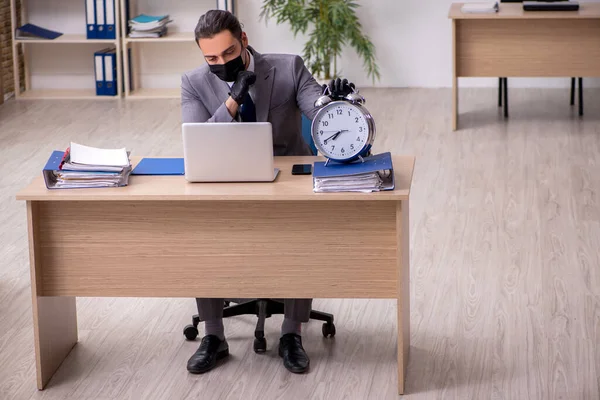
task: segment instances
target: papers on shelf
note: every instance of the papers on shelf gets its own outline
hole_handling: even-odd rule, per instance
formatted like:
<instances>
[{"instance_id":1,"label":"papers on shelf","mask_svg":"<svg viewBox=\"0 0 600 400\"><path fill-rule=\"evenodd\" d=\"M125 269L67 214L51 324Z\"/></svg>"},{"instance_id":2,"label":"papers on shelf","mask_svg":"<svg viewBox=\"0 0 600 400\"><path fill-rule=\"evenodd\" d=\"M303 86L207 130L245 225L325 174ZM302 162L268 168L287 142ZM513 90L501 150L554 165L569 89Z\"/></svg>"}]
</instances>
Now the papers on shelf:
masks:
<instances>
[{"instance_id":1,"label":"papers on shelf","mask_svg":"<svg viewBox=\"0 0 600 400\"><path fill-rule=\"evenodd\" d=\"M173 21L169 19L169 15L157 16L151 16L143 14L142 13L129 21L130 32L128 36L132 38L157 37L161 37L167 34L168 29L167 24Z\"/></svg>"},{"instance_id":2,"label":"papers on shelf","mask_svg":"<svg viewBox=\"0 0 600 400\"><path fill-rule=\"evenodd\" d=\"M494 13L499 11L499 5L498 1L486 1L488 2L483 2L465 3L461 8L462 13L483 13L481 14L490 13Z\"/></svg>"}]
</instances>

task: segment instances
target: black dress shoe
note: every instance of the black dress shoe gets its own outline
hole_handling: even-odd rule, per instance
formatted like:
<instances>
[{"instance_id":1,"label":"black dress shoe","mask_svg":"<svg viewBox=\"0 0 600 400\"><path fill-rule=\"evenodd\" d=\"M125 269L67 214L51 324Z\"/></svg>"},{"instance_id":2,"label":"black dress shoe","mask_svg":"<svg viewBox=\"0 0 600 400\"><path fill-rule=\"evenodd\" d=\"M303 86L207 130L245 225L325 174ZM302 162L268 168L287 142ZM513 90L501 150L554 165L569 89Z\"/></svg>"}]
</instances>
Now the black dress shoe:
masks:
<instances>
[{"instance_id":1,"label":"black dress shoe","mask_svg":"<svg viewBox=\"0 0 600 400\"><path fill-rule=\"evenodd\" d=\"M202 340L198 349L188 361L187 365L187 369L190 373L201 374L206 372L212 369L216 366L217 360L227 357L229 354L229 348L226 340L220 340L216 335L207 335Z\"/></svg>"},{"instance_id":2,"label":"black dress shoe","mask_svg":"<svg viewBox=\"0 0 600 400\"><path fill-rule=\"evenodd\" d=\"M279 355L282 357L285 368L294 373L302 373L308 370L310 361L302 345L301 336L293 333L283 335L280 339L279 348Z\"/></svg>"}]
</instances>

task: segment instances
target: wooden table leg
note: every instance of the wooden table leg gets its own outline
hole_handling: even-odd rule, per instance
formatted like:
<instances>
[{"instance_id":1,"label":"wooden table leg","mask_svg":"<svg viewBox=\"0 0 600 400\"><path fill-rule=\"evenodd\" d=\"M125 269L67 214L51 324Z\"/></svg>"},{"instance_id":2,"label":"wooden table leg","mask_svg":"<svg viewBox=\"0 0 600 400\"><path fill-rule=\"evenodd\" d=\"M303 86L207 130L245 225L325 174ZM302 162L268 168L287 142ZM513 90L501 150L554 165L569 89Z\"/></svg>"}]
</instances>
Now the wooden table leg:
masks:
<instances>
[{"instance_id":1,"label":"wooden table leg","mask_svg":"<svg viewBox=\"0 0 600 400\"><path fill-rule=\"evenodd\" d=\"M410 251L409 244L409 202L406 200L397 203L396 215L397 231L397 245L398 255L397 259L398 267L398 297L397 301L398 319L398 394L404 394L405 388L405 380L408 361L410 342L410 311L409 258Z\"/></svg>"},{"instance_id":2,"label":"wooden table leg","mask_svg":"<svg viewBox=\"0 0 600 400\"><path fill-rule=\"evenodd\" d=\"M78 334L77 330L76 301L75 297L44 297L41 282L42 261L39 244L40 232L39 226L40 218L37 202L28 201L27 203L30 263L34 336L34 340L36 359L37 385L39 390L43 389L76 343Z\"/></svg>"},{"instance_id":3,"label":"wooden table leg","mask_svg":"<svg viewBox=\"0 0 600 400\"><path fill-rule=\"evenodd\" d=\"M457 52L456 35L457 23L455 19L452 22L452 62L452 126L452 130L455 131L458 129L458 89L457 66Z\"/></svg>"}]
</instances>

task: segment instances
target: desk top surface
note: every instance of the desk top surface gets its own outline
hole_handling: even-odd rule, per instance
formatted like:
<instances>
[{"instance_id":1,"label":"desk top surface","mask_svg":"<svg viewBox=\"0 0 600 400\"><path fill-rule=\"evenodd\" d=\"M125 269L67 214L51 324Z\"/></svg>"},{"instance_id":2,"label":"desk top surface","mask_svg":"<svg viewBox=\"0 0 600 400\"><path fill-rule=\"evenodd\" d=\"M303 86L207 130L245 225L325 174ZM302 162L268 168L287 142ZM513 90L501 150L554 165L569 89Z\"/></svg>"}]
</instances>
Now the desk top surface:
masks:
<instances>
[{"instance_id":1,"label":"desk top surface","mask_svg":"<svg viewBox=\"0 0 600 400\"><path fill-rule=\"evenodd\" d=\"M396 184L396 190L371 193L313 193L312 175L291 175L292 164L311 164L322 157L275 157L275 167L281 170L275 182L229 183L188 183L183 176L147 176L133 175L129 177L129 186L114 188L59 189L47 190L41 172L31 183L17 194L17 200L47 201L138 201L142 200L185 201L210 200L215 201L284 201L355 200L408 200L410 192L415 160L414 156L393 156L393 161ZM132 164L136 166L143 157L131 157Z\"/></svg>"},{"instance_id":2,"label":"desk top surface","mask_svg":"<svg viewBox=\"0 0 600 400\"><path fill-rule=\"evenodd\" d=\"M600 3L579 2L580 6L579 11L524 11L522 3L500 3L498 13L462 13L461 8L464 3L453 3L449 9L449 19L600 19Z\"/></svg>"}]
</instances>

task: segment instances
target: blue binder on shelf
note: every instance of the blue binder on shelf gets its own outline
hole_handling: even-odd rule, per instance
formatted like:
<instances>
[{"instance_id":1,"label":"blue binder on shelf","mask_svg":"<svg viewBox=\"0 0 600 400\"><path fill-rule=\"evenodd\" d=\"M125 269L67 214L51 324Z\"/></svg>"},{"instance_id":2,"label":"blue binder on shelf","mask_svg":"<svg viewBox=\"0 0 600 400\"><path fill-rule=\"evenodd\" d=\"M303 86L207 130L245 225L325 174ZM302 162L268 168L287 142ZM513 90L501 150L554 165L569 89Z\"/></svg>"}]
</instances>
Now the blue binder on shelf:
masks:
<instances>
[{"instance_id":1,"label":"blue binder on shelf","mask_svg":"<svg viewBox=\"0 0 600 400\"><path fill-rule=\"evenodd\" d=\"M116 39L116 29L115 25L116 17L116 11L115 0L104 0L105 19L104 30L104 39Z\"/></svg>"},{"instance_id":2,"label":"blue binder on shelf","mask_svg":"<svg viewBox=\"0 0 600 400\"><path fill-rule=\"evenodd\" d=\"M85 0L86 16L86 39L98 39L97 33L96 20L96 11L95 4L96 0Z\"/></svg>"},{"instance_id":3,"label":"blue binder on shelf","mask_svg":"<svg viewBox=\"0 0 600 400\"><path fill-rule=\"evenodd\" d=\"M359 160L349 163L338 163L331 160L325 167L325 162L319 161L314 163L313 180L315 191L357 191L361 190L370 191L367 188L370 183L363 181L377 173L381 182L376 186L372 187L372 191L386 191L395 189L395 180L392 159L390 151L363 158L364 161Z\"/></svg>"},{"instance_id":4,"label":"blue binder on shelf","mask_svg":"<svg viewBox=\"0 0 600 400\"><path fill-rule=\"evenodd\" d=\"M105 95L109 96L113 96L117 95L117 76L116 53L116 49L112 48L104 54L104 68L105 90Z\"/></svg>"},{"instance_id":5,"label":"blue binder on shelf","mask_svg":"<svg viewBox=\"0 0 600 400\"><path fill-rule=\"evenodd\" d=\"M184 158L143 158L134 169L131 174L134 175L184 175Z\"/></svg>"},{"instance_id":6,"label":"blue binder on shelf","mask_svg":"<svg viewBox=\"0 0 600 400\"><path fill-rule=\"evenodd\" d=\"M17 28L15 34L15 38L21 40L31 40L42 39L53 40L63 35L61 32L59 32L43 28L39 26L29 23L27 23Z\"/></svg>"},{"instance_id":7,"label":"blue binder on shelf","mask_svg":"<svg viewBox=\"0 0 600 400\"><path fill-rule=\"evenodd\" d=\"M115 96L117 93L116 48L105 48L94 53L94 64L96 88L96 96Z\"/></svg>"},{"instance_id":8,"label":"blue binder on shelf","mask_svg":"<svg viewBox=\"0 0 600 400\"><path fill-rule=\"evenodd\" d=\"M106 39L106 34L105 30L106 24L106 19L105 0L95 0L96 22L95 20L96 32L96 39Z\"/></svg>"}]
</instances>

